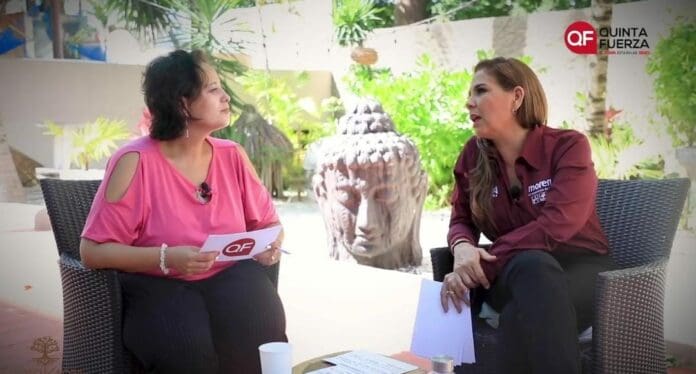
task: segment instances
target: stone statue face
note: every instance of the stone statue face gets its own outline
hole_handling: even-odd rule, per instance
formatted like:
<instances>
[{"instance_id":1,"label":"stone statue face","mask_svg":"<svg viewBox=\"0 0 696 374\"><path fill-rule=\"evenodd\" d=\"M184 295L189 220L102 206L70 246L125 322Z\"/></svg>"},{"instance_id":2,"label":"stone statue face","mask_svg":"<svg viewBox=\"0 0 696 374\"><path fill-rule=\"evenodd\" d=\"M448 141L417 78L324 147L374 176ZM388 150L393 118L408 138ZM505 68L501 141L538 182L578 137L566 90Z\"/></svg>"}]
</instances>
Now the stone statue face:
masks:
<instances>
[{"instance_id":1,"label":"stone statue face","mask_svg":"<svg viewBox=\"0 0 696 374\"><path fill-rule=\"evenodd\" d=\"M401 164L395 164L388 171L383 167L364 168L356 170L343 170L335 169L327 171L324 181L326 185L326 209L331 216L335 217L330 224L338 245L354 256L372 257L384 254L393 248L409 247L412 239L410 234L415 216L415 200L409 183L402 177L405 173Z\"/></svg>"},{"instance_id":2,"label":"stone statue face","mask_svg":"<svg viewBox=\"0 0 696 374\"><path fill-rule=\"evenodd\" d=\"M360 115L355 127L350 127L350 118L341 122L344 133L328 139L322 144L316 173L313 180L313 187L325 221L332 257L338 259L353 258L360 263L387 268L392 268L419 264L422 256L419 240L420 215L427 186L427 178L421 167L417 150L408 139L394 132L390 119L384 113L378 112L370 116ZM374 122L382 131L369 132L370 128Z\"/></svg>"}]
</instances>

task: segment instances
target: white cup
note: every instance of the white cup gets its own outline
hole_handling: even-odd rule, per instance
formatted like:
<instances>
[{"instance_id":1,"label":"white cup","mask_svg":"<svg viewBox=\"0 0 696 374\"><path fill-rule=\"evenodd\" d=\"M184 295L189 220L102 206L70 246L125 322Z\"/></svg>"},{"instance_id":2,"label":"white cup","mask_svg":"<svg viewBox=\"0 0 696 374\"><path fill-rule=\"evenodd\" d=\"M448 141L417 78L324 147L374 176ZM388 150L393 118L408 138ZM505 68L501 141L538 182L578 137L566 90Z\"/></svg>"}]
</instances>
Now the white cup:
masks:
<instances>
[{"instance_id":1,"label":"white cup","mask_svg":"<svg viewBox=\"0 0 696 374\"><path fill-rule=\"evenodd\" d=\"M291 374L292 368L292 348L291 344L284 342L273 342L260 345L259 350L262 374Z\"/></svg>"}]
</instances>

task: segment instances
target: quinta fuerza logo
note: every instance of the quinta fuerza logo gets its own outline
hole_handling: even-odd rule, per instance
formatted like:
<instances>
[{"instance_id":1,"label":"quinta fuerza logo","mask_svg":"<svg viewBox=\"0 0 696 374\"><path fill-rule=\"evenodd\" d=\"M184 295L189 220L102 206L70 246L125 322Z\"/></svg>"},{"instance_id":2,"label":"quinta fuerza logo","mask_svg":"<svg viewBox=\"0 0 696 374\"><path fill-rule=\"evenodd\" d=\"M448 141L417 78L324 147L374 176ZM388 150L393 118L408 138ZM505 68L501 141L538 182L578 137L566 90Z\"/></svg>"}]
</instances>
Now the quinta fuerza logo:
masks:
<instances>
[{"instance_id":1,"label":"quinta fuerza logo","mask_svg":"<svg viewBox=\"0 0 696 374\"><path fill-rule=\"evenodd\" d=\"M567 48L572 52L578 54L598 54L617 55L621 54L644 55L650 54L650 49L647 30L643 27L635 26L622 26L602 27L597 31L590 23L583 21L576 21L567 27L564 34L564 41Z\"/></svg>"}]
</instances>

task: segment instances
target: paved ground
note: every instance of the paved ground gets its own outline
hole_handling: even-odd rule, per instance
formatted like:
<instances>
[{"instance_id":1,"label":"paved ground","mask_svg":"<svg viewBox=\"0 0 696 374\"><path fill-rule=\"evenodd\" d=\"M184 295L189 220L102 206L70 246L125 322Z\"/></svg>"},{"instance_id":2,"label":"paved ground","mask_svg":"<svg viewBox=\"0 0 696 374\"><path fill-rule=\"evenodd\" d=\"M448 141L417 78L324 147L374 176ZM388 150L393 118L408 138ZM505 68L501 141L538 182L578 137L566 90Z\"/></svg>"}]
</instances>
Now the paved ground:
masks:
<instances>
[{"instance_id":1,"label":"paved ground","mask_svg":"<svg viewBox=\"0 0 696 374\"><path fill-rule=\"evenodd\" d=\"M313 258L326 258L328 254L325 227L320 212L316 203L310 200L289 203L283 202L276 202L277 209L286 231L286 237L284 246L294 254L301 256L309 256ZM420 237L423 253L423 261L420 267L413 269L400 269L404 271L429 276L432 272L428 249L446 245L446 238L449 216L449 210L423 212L421 223L421 232Z\"/></svg>"}]
</instances>

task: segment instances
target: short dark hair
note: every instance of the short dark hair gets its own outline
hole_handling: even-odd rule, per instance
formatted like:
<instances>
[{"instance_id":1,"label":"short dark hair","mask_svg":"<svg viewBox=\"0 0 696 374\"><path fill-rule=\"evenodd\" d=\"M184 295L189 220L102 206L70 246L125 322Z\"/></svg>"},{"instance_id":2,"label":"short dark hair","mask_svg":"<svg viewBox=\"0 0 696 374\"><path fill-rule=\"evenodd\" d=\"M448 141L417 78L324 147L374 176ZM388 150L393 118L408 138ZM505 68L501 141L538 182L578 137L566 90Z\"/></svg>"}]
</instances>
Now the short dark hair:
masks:
<instances>
[{"instance_id":1,"label":"short dark hair","mask_svg":"<svg viewBox=\"0 0 696 374\"><path fill-rule=\"evenodd\" d=\"M171 140L183 135L186 129L186 121L190 116L182 99L195 99L200 95L205 79L205 74L202 65L208 62L203 52L196 50L189 52L182 50L176 50L165 56L161 56L155 59L148 64L144 74L142 86L146 104L151 114L152 120L150 127L150 137L160 140Z\"/></svg>"}]
</instances>

